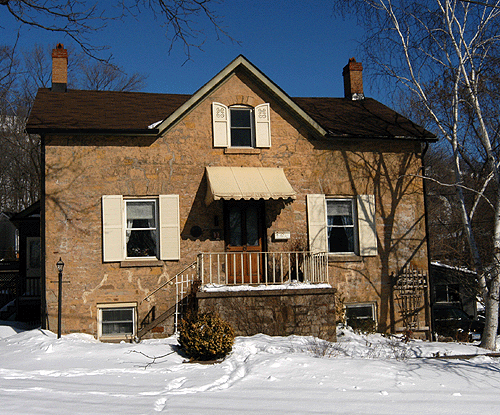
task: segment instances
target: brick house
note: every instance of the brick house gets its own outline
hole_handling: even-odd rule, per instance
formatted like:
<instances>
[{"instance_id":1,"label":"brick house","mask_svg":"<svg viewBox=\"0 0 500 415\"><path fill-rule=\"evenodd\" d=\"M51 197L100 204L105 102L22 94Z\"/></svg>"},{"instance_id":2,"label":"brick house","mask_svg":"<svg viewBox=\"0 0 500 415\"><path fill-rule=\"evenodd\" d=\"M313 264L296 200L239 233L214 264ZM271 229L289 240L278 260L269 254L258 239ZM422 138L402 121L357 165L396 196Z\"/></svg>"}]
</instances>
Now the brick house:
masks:
<instances>
[{"instance_id":1,"label":"brick house","mask_svg":"<svg viewBox=\"0 0 500 415\"><path fill-rule=\"evenodd\" d=\"M393 293L393 279L410 266L426 275L428 263L423 184L421 178L422 154L435 136L373 99L363 97L362 66L352 58L343 71L345 90L344 98L292 98L244 57L239 56L192 95L67 90L66 85L67 52L60 44L53 52L53 88L39 90L28 123L28 132L42 136L45 175L42 206L44 257L45 324L51 329L57 328L57 272L55 265L60 257L65 262L62 316L62 332L88 332L105 341L137 336L163 336L172 333L174 322L173 308L182 298L182 279L186 273L201 281L203 287L246 285L252 297L270 296L270 290L254 291L250 287L298 282L329 283L333 288L295 290L296 296L337 292L345 301L348 316L374 319L379 331L395 331L403 325ZM226 290L224 295L207 289L198 294L201 302L230 296L233 305L237 294ZM423 303L418 311L417 330L428 328L428 311ZM285 302L285 284L274 304ZM255 313L267 306L253 307Z\"/></svg>"}]
</instances>

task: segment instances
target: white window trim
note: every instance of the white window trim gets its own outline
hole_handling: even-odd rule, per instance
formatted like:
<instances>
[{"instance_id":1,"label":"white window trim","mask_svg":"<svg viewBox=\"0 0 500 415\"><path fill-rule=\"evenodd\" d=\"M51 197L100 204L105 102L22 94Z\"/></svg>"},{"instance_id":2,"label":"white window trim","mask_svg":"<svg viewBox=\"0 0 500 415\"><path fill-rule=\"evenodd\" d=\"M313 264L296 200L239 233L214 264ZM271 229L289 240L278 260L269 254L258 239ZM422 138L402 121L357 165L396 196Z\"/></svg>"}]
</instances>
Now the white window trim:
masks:
<instances>
[{"instance_id":1,"label":"white window trim","mask_svg":"<svg viewBox=\"0 0 500 415\"><path fill-rule=\"evenodd\" d=\"M255 125L256 127L255 118L255 110L253 107L244 105L233 105L229 107L229 126L230 130L229 137L229 147L232 148L242 149L243 148L256 148L256 136ZM246 110L250 112L250 121L251 141L250 146L236 146L232 144L232 131L234 128L231 123L231 114L233 109L238 110Z\"/></svg>"},{"instance_id":2,"label":"white window trim","mask_svg":"<svg viewBox=\"0 0 500 415\"><path fill-rule=\"evenodd\" d=\"M130 340L135 338L137 334L137 302L128 302L126 303L109 303L97 304L97 319L98 335L98 339L109 340ZM129 308L133 309L133 333L129 334L103 335L102 330L102 309L114 309L118 308Z\"/></svg>"},{"instance_id":3,"label":"white window trim","mask_svg":"<svg viewBox=\"0 0 500 415\"><path fill-rule=\"evenodd\" d=\"M358 217L355 200L354 198L337 197L325 196L325 208L328 213L328 209L327 206L329 201L335 201L344 202L346 201L351 203L351 209L353 221L352 229L353 228L354 247L354 251L336 252L328 250L328 239L327 240L327 252L332 255L357 255L359 252L359 244ZM333 227L341 228L345 228L347 226L328 226L328 215L326 212L327 217L326 216L327 238L328 238L328 228Z\"/></svg>"},{"instance_id":4,"label":"white window trim","mask_svg":"<svg viewBox=\"0 0 500 415\"><path fill-rule=\"evenodd\" d=\"M146 260L157 260L160 256L160 234L159 211L159 202L158 198L141 198L125 197L124 200L123 230L124 234L123 237L125 242L127 239L127 232L129 229L127 223L127 203L132 202L154 202L155 206L155 220L156 226L154 229L156 230L156 244L157 256L130 257L127 256L127 243L124 244L124 251L123 255L124 259L129 261ZM153 228L130 228L130 230L152 230Z\"/></svg>"}]
</instances>

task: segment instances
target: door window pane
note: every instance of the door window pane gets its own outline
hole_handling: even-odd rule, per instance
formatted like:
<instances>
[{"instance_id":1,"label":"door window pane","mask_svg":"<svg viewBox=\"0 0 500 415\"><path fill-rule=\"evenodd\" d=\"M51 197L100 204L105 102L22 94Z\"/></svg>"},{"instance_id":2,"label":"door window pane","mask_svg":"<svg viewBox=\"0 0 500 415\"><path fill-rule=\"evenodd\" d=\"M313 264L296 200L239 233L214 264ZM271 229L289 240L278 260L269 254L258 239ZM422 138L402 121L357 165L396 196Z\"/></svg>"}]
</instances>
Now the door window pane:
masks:
<instances>
[{"instance_id":1,"label":"door window pane","mask_svg":"<svg viewBox=\"0 0 500 415\"><path fill-rule=\"evenodd\" d=\"M250 247L256 247L260 246L261 240L261 235L260 224L262 223L259 217L261 210L258 204L247 202L236 202L227 204L227 216L228 236L227 241L230 247L241 247L245 246Z\"/></svg>"},{"instance_id":2,"label":"door window pane","mask_svg":"<svg viewBox=\"0 0 500 415\"><path fill-rule=\"evenodd\" d=\"M259 245L258 212L258 208L254 205L250 205L246 210L246 221L247 243L248 246L257 246Z\"/></svg>"},{"instance_id":3,"label":"door window pane","mask_svg":"<svg viewBox=\"0 0 500 415\"><path fill-rule=\"evenodd\" d=\"M241 211L235 207L231 207L229 214L229 233L230 237L229 244L232 246L242 246L243 243L242 238L242 218Z\"/></svg>"}]
</instances>

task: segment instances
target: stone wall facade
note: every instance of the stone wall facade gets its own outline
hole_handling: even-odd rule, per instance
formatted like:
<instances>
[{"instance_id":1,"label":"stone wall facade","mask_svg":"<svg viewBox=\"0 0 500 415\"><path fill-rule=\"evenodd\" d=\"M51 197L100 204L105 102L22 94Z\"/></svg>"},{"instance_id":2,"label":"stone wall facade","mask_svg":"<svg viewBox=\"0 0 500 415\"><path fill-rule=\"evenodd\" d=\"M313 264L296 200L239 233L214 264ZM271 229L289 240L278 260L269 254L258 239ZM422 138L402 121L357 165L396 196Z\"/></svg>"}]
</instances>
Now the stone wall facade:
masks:
<instances>
[{"instance_id":1,"label":"stone wall facade","mask_svg":"<svg viewBox=\"0 0 500 415\"><path fill-rule=\"evenodd\" d=\"M207 206L204 201L207 189L205 166L281 167L297 195L295 200L267 200L263 202L265 214L264 251L308 249L306 195L318 193L334 196L351 197L362 194L375 195L378 250L377 256L331 256L329 266L329 282L348 303L376 302L379 331L387 331L399 323L391 302L390 276L405 265L427 270L427 248L422 180L418 177L421 167L421 143L412 141L356 140L327 140L315 138L268 93L243 74L235 73L159 137L79 135L58 136L48 134L44 137L45 175L44 216L47 328L57 330L57 260L61 257L65 263L62 333L85 332L98 336L98 304L121 303L136 304L138 323L154 305L158 316L175 302L175 286L168 285L144 302L144 298L195 260L199 252L224 252L224 203L221 199ZM180 261L103 262L103 242L101 197L106 194L139 197L179 194L180 214ZM241 104L254 105L270 103L272 144L270 148L252 149L226 149L213 147L211 108L212 101L228 105ZM290 231L290 240L277 241L273 238L274 231ZM201 229L201 236L191 236L191 230L195 225ZM170 329L153 335L168 335Z\"/></svg>"},{"instance_id":2,"label":"stone wall facade","mask_svg":"<svg viewBox=\"0 0 500 415\"><path fill-rule=\"evenodd\" d=\"M205 292L197 293L198 310L200 313L215 312L223 319L231 324L237 336L250 336L261 333L273 336L283 336L294 335L313 336L330 341L336 341L336 332L335 289L319 288L315 289L256 290L242 291Z\"/></svg>"}]
</instances>

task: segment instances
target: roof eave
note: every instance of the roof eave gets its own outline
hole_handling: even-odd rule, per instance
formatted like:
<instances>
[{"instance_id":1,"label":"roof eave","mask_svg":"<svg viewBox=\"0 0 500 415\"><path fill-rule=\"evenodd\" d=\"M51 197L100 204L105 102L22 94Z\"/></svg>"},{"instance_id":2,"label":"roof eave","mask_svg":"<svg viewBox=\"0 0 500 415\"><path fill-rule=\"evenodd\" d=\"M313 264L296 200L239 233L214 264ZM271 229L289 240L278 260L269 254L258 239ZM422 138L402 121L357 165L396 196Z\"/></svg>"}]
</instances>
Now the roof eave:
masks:
<instances>
[{"instance_id":1,"label":"roof eave","mask_svg":"<svg viewBox=\"0 0 500 415\"><path fill-rule=\"evenodd\" d=\"M159 130L158 128L150 129L119 129L87 128L83 129L61 128L28 127L26 130L28 134L35 134L44 135L48 134L55 135L106 135L111 136L115 135L126 136L158 136Z\"/></svg>"},{"instance_id":2,"label":"roof eave","mask_svg":"<svg viewBox=\"0 0 500 415\"><path fill-rule=\"evenodd\" d=\"M406 141L429 142L437 142L439 138L435 137L428 137L406 136L382 136L370 135L366 136L362 135L343 135L328 133L325 137L329 139L358 140L370 140L375 139L373 140L402 141Z\"/></svg>"}]
</instances>

